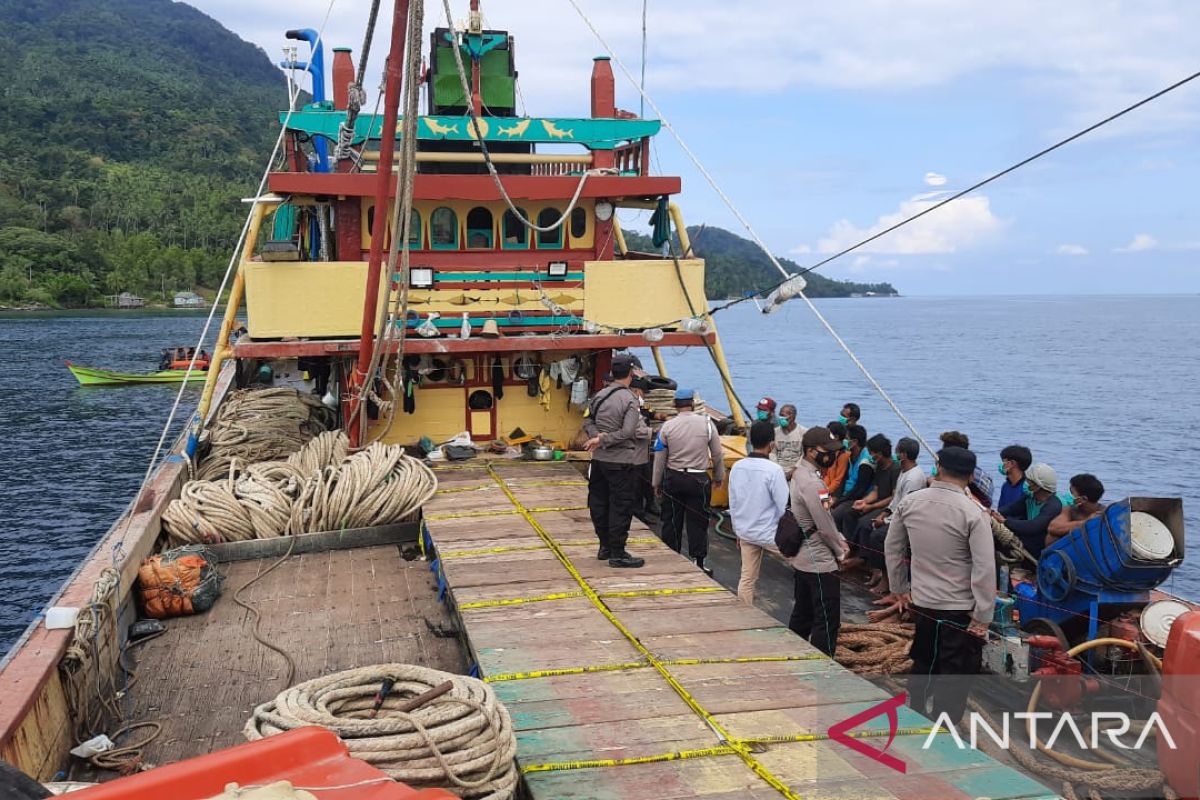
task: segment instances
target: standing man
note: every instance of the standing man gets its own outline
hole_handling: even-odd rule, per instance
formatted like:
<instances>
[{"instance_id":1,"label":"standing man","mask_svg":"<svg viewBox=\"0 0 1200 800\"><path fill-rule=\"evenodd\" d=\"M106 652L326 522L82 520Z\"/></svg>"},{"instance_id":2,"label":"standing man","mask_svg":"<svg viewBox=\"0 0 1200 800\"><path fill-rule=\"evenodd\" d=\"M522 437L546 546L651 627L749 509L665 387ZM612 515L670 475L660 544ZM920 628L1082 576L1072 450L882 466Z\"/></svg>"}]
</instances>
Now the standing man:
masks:
<instances>
[{"instance_id":1,"label":"standing man","mask_svg":"<svg viewBox=\"0 0 1200 800\"><path fill-rule=\"evenodd\" d=\"M778 422L779 430L775 432L773 449L769 458L782 467L786 478L790 480L792 474L803 455L802 439L806 429L796 424L796 407L791 404L785 404L780 408Z\"/></svg>"},{"instance_id":2,"label":"standing man","mask_svg":"<svg viewBox=\"0 0 1200 800\"><path fill-rule=\"evenodd\" d=\"M712 575L712 569L705 567L708 545L710 481L707 473L711 464L715 485L720 486L725 480L725 470L720 438L709 416L694 414L694 390L677 388L675 395L677 416L663 424L656 446L653 480L656 496L664 497L662 535L663 541L676 552L681 552L683 531L686 525L690 558L706 573Z\"/></svg>"},{"instance_id":3,"label":"standing man","mask_svg":"<svg viewBox=\"0 0 1200 800\"><path fill-rule=\"evenodd\" d=\"M965 492L976 468L976 455L963 447L945 447L938 453L938 474L929 487L912 493L899 505L890 524L885 546L886 564L891 587L897 595L902 609L911 605L916 625L910 656L913 661L908 687L911 707L923 715L931 698L935 717L945 712L956 725L964 712L970 688L970 677L979 673L983 646L993 613L996 593L996 563L992 535L986 518ZM911 549L911 584L904 553Z\"/></svg>"},{"instance_id":4,"label":"standing man","mask_svg":"<svg viewBox=\"0 0 1200 800\"><path fill-rule=\"evenodd\" d=\"M659 505L653 487L653 454L652 450L655 426L661 418L645 407L644 400L646 393L652 388L644 375L634 375L630 387L638 401L640 414L650 430L650 435L646 440L645 459L641 463L639 474L638 491L634 506L634 516L648 526L658 518L660 513ZM634 372L638 371L635 365Z\"/></svg>"},{"instance_id":5,"label":"standing man","mask_svg":"<svg viewBox=\"0 0 1200 800\"><path fill-rule=\"evenodd\" d=\"M805 538L800 549L791 562L794 569L794 606L789 622L789 629L829 656L834 654L840 628L840 581L835 573L841 560L848 554L848 547L826 506L828 494L819 470L832 465L843 445L825 427L814 427L807 430L803 438L804 454L793 475L790 487L791 510Z\"/></svg>"},{"instance_id":6,"label":"standing man","mask_svg":"<svg viewBox=\"0 0 1200 800\"><path fill-rule=\"evenodd\" d=\"M1019 445L1011 445L1004 448L1000 453L1001 459L998 470L1005 479L1001 486L996 508L1004 508L1024 498L1025 474L1032 464L1032 454L1029 448Z\"/></svg>"},{"instance_id":7,"label":"standing man","mask_svg":"<svg viewBox=\"0 0 1200 800\"><path fill-rule=\"evenodd\" d=\"M631 556L626 549L630 525L640 486L640 476L646 457L650 432L643 419L637 399L630 388L632 380L632 361L627 355L617 354L613 359L611 368L613 383L595 395L589 405L583 428L589 437L584 448L593 453L589 474L588 504L595 532L599 541L598 560L607 560L611 567L636 568L644 566L644 559Z\"/></svg>"},{"instance_id":8,"label":"standing man","mask_svg":"<svg viewBox=\"0 0 1200 800\"><path fill-rule=\"evenodd\" d=\"M749 605L753 605L755 585L760 571L764 550L775 550L775 535L779 519L788 505L789 491L783 468L771 458L776 447L776 428L764 419L752 423L750 430L750 443L753 449L747 458L737 460L729 473L729 508L741 560L741 571L737 592L738 598Z\"/></svg>"},{"instance_id":9,"label":"standing man","mask_svg":"<svg viewBox=\"0 0 1200 800\"><path fill-rule=\"evenodd\" d=\"M776 420L775 414L776 402L772 397L762 397L756 407L756 420L764 420L775 424Z\"/></svg>"}]
</instances>

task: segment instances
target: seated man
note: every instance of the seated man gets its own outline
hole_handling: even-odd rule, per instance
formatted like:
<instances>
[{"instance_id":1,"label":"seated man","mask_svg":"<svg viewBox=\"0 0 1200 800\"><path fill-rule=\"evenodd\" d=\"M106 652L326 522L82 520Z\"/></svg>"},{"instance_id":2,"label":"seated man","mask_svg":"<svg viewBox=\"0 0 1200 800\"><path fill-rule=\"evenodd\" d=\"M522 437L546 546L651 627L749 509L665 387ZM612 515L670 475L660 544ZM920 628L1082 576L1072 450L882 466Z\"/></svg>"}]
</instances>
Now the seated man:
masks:
<instances>
[{"instance_id":1,"label":"seated man","mask_svg":"<svg viewBox=\"0 0 1200 800\"><path fill-rule=\"evenodd\" d=\"M835 438L843 442L843 449L838 452L831 467L821 469L821 475L830 496L835 496L841 491L847 476L850 460L850 456L845 424L833 420L826 427Z\"/></svg>"},{"instance_id":2,"label":"seated man","mask_svg":"<svg viewBox=\"0 0 1200 800\"><path fill-rule=\"evenodd\" d=\"M863 557L872 570L872 576L867 588L886 596L890 592L884 556L884 550L890 520L899 504L908 494L926 488L926 477L917 463L920 447L918 441L905 436L896 443L895 451L899 459L899 476L894 491L886 509L879 515L859 523L858 539L866 542ZM864 540L863 528L865 524L869 529Z\"/></svg>"},{"instance_id":3,"label":"seated man","mask_svg":"<svg viewBox=\"0 0 1200 800\"><path fill-rule=\"evenodd\" d=\"M871 486L866 495L851 503L839 504L833 515L843 535L856 549L854 557L846 561L844 566L854 568L863 566L871 528L870 521L882 513L891 501L901 468L892 460L892 449L890 440L882 434L877 434L868 440L867 449L873 469Z\"/></svg>"},{"instance_id":4,"label":"seated man","mask_svg":"<svg viewBox=\"0 0 1200 800\"><path fill-rule=\"evenodd\" d=\"M1038 463L1031 466L1025 475L1025 498L991 513L992 517L1016 534L1025 548L1035 559L1039 558L1044 547L1049 524L1062 512L1062 503L1055 494L1057 487L1056 473L1049 465Z\"/></svg>"},{"instance_id":5,"label":"seated man","mask_svg":"<svg viewBox=\"0 0 1200 800\"><path fill-rule=\"evenodd\" d=\"M1059 515L1049 523L1044 545L1049 546L1078 527L1084 522L1103 513L1104 507L1099 502L1105 490L1103 485L1096 476L1084 473L1072 477L1069 482L1069 496Z\"/></svg>"},{"instance_id":6,"label":"seated man","mask_svg":"<svg viewBox=\"0 0 1200 800\"><path fill-rule=\"evenodd\" d=\"M1029 448L1019 445L1011 445L1004 448L1000 454L1001 460L998 470L1005 480L1000 489L1000 494L996 504L997 508L1003 508L1023 498L1025 471L1032 465L1032 454Z\"/></svg>"},{"instance_id":7,"label":"seated man","mask_svg":"<svg viewBox=\"0 0 1200 800\"><path fill-rule=\"evenodd\" d=\"M867 450L867 431L860 425L848 425L846 429L846 445L849 456L846 476L840 491L834 497L833 503L835 507L845 504L849 505L865 496L870 490L874 475L874 465Z\"/></svg>"}]
</instances>

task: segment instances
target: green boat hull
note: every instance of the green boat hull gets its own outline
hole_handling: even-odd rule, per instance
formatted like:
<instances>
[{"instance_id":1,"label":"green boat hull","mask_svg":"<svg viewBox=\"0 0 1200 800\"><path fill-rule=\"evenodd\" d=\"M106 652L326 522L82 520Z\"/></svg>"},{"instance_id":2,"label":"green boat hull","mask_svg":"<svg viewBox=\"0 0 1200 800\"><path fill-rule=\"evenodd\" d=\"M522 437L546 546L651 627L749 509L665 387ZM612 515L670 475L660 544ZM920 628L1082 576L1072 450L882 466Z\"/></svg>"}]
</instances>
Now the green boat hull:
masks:
<instances>
[{"instance_id":1,"label":"green boat hull","mask_svg":"<svg viewBox=\"0 0 1200 800\"><path fill-rule=\"evenodd\" d=\"M67 366L82 386L106 386L140 384L161 384L204 381L206 374L205 370L194 369L188 377L186 370L169 370L150 373L127 373L86 367L72 364L68 361Z\"/></svg>"}]
</instances>

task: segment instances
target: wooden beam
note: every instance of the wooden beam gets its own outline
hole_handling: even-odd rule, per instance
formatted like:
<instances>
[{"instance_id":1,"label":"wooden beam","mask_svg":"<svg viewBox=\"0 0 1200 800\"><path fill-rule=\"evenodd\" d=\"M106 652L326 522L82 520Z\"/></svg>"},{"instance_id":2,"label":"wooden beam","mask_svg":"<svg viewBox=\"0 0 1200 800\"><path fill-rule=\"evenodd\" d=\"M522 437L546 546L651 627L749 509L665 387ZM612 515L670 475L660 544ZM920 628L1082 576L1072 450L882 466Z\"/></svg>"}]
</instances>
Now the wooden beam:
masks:
<instances>
[{"instance_id":1,"label":"wooden beam","mask_svg":"<svg viewBox=\"0 0 1200 800\"><path fill-rule=\"evenodd\" d=\"M285 195L323 195L368 197L374 195L376 173L322 173L278 172L269 176L270 191ZM476 201L496 201L502 199L490 175L449 175L417 174L414 183L414 200L458 199ZM678 194L681 190L681 179L677 177L603 176L589 177L583 188L581 198L634 198ZM502 179L507 193L514 199L566 201L574 194L580 179L574 176L548 176L504 175ZM395 181L390 183L390 196L394 197Z\"/></svg>"},{"instance_id":2,"label":"wooden beam","mask_svg":"<svg viewBox=\"0 0 1200 800\"><path fill-rule=\"evenodd\" d=\"M617 335L613 334L527 337L523 336L507 336L495 339L485 339L475 336L466 340L446 338L426 339L415 337L410 333L404 345L405 354L416 354L518 352L533 350L573 351L610 349L624 347L640 347L648 345L640 334ZM239 358L288 358L304 356L349 355L358 351L358 340L316 340L293 342L256 342L241 340L235 346L235 356ZM657 347L705 346L712 343L713 337L679 332L666 332ZM393 341L389 352L395 353L399 343Z\"/></svg>"}]
</instances>

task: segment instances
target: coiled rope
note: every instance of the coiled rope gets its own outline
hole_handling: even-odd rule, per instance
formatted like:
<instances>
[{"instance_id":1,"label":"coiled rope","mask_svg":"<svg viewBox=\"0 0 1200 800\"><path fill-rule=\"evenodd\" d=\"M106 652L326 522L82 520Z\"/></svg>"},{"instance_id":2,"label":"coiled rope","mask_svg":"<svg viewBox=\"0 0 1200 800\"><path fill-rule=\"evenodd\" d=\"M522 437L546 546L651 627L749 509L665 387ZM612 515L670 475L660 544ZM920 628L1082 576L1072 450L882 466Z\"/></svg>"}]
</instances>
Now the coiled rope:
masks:
<instances>
[{"instance_id":1,"label":"coiled rope","mask_svg":"<svg viewBox=\"0 0 1200 800\"><path fill-rule=\"evenodd\" d=\"M242 732L250 742L307 725L319 725L337 734L346 744L351 755L374 765L396 780L417 788L446 787L466 798L505 800L514 796L519 777L514 764L516 740L509 714L489 685L472 678L407 664L382 664L330 674L290 687L272 700L257 707ZM400 709L407 701L447 682L451 684L449 691L408 712ZM373 699L386 679L394 682L393 690L385 698L377 716L372 717Z\"/></svg>"},{"instance_id":2,"label":"coiled rope","mask_svg":"<svg viewBox=\"0 0 1200 800\"><path fill-rule=\"evenodd\" d=\"M406 454L401 446L377 444L348 456L349 440L343 432L323 432L284 460L245 465L238 458L230 458L223 481L193 480L184 485L180 497L169 503L161 521L171 547L193 543L216 543L390 524L407 520L437 491L437 477L426 464Z\"/></svg>"}]
</instances>

